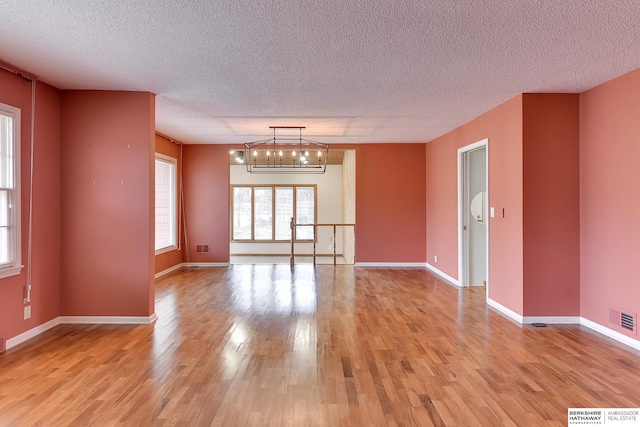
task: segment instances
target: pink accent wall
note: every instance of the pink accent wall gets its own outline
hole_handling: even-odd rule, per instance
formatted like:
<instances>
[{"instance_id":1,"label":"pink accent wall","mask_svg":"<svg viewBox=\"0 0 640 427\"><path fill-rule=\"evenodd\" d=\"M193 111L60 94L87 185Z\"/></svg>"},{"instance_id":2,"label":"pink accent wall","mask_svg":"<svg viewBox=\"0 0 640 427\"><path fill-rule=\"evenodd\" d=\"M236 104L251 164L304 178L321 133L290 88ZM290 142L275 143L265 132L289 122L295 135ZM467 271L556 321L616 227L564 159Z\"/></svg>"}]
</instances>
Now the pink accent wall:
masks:
<instances>
[{"instance_id":1,"label":"pink accent wall","mask_svg":"<svg viewBox=\"0 0 640 427\"><path fill-rule=\"evenodd\" d=\"M154 95L140 92L64 91L62 97L62 248L62 315L150 316L154 311L154 253L153 249L155 112Z\"/></svg>"},{"instance_id":2,"label":"pink accent wall","mask_svg":"<svg viewBox=\"0 0 640 427\"><path fill-rule=\"evenodd\" d=\"M424 144L368 144L352 146L344 145L335 148L356 148L356 246L356 262L425 262L425 191ZM188 252L184 262L229 262L229 146L185 145L183 149L184 187L188 244ZM210 244L212 251L208 254L195 252L195 245Z\"/></svg>"},{"instance_id":3,"label":"pink accent wall","mask_svg":"<svg viewBox=\"0 0 640 427\"><path fill-rule=\"evenodd\" d=\"M523 94L495 108L457 129L427 144L426 151L427 183L427 262L454 278L458 277L458 262L457 149L484 139L489 138L489 206L494 207L496 215L490 219L489 280L490 298L517 313L526 316L574 316L579 314L580 277L579 272L578 121L578 96L574 94Z\"/></svg>"},{"instance_id":4,"label":"pink accent wall","mask_svg":"<svg viewBox=\"0 0 640 427\"><path fill-rule=\"evenodd\" d=\"M193 263L208 262L229 263L229 189L230 185L229 168L229 147L222 145L185 145L183 149L185 217L187 231L186 235L187 239L186 252L184 261ZM210 253L196 253L196 245L206 245L210 245Z\"/></svg>"},{"instance_id":5,"label":"pink accent wall","mask_svg":"<svg viewBox=\"0 0 640 427\"><path fill-rule=\"evenodd\" d=\"M367 144L355 146L356 152L356 262L406 262L425 263L425 205L425 144Z\"/></svg>"},{"instance_id":6,"label":"pink accent wall","mask_svg":"<svg viewBox=\"0 0 640 427\"><path fill-rule=\"evenodd\" d=\"M637 218L640 211L640 193L638 189L640 181L640 146L638 142L640 134L640 70L636 70L580 94L580 182L581 288L580 303L582 316L607 327L637 337L609 323L608 318L609 305L635 314L640 313L640 286L638 282L638 262L640 235Z\"/></svg>"},{"instance_id":7,"label":"pink accent wall","mask_svg":"<svg viewBox=\"0 0 640 427\"><path fill-rule=\"evenodd\" d=\"M160 254L155 256L155 273L161 272L182 263L183 262L184 234L182 224L182 213L178 205L178 223L180 242L178 249ZM182 174L181 173L182 163L180 146L159 135L155 135L155 152L177 159L177 190L176 201L180 206L180 194L181 188L180 183Z\"/></svg>"},{"instance_id":8,"label":"pink accent wall","mask_svg":"<svg viewBox=\"0 0 640 427\"><path fill-rule=\"evenodd\" d=\"M426 145L426 262L444 272L452 277L457 278L458 273L457 252L457 242L458 238L457 229L458 218L457 175L457 157L458 142L455 135L450 134Z\"/></svg>"},{"instance_id":9,"label":"pink accent wall","mask_svg":"<svg viewBox=\"0 0 640 427\"><path fill-rule=\"evenodd\" d=\"M426 144L426 201L427 211L426 220L427 262L454 278L458 279L458 264L457 149L489 137L488 153L489 159L489 205L494 207L498 214L490 220L490 298L516 312L522 314L523 310L523 171L522 152L523 136L522 131L523 97L520 95L489 111L468 123L431 142ZM433 262L437 254L439 263ZM502 209L506 214L502 218Z\"/></svg>"},{"instance_id":10,"label":"pink accent wall","mask_svg":"<svg viewBox=\"0 0 640 427\"><path fill-rule=\"evenodd\" d=\"M526 316L578 316L580 312L580 261L579 254L580 240L579 217L579 94L523 94L523 176L524 180L523 201L524 261L523 270L524 308L522 313Z\"/></svg>"},{"instance_id":11,"label":"pink accent wall","mask_svg":"<svg viewBox=\"0 0 640 427\"><path fill-rule=\"evenodd\" d=\"M33 199L32 292L32 319L23 320L23 308L24 288L27 283L27 267L31 136L31 100L32 86L30 81L0 69L0 102L17 107L21 109L21 151L22 261L25 266L20 275L0 280L0 336L9 339L57 317L60 313L60 259L61 255L60 238L61 205L60 198L60 91L41 82L36 85L36 97Z\"/></svg>"}]
</instances>

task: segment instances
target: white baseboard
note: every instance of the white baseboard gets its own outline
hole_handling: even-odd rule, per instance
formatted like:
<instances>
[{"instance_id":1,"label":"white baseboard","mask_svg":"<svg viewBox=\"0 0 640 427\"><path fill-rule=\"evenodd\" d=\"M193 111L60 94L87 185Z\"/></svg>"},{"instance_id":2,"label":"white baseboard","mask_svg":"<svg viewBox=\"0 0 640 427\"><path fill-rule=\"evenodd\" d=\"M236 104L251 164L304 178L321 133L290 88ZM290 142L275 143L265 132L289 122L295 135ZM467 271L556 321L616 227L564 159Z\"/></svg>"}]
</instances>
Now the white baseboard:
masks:
<instances>
[{"instance_id":1,"label":"white baseboard","mask_svg":"<svg viewBox=\"0 0 640 427\"><path fill-rule=\"evenodd\" d=\"M541 323L550 324L571 324L580 325L581 321L579 316L523 316L523 324Z\"/></svg>"},{"instance_id":2,"label":"white baseboard","mask_svg":"<svg viewBox=\"0 0 640 427\"><path fill-rule=\"evenodd\" d=\"M157 316L155 313L150 316L64 316L60 316L41 325L35 327L6 341L6 351L57 326L63 324L117 324L121 325L126 324L139 325L150 324L157 320Z\"/></svg>"},{"instance_id":3,"label":"white baseboard","mask_svg":"<svg viewBox=\"0 0 640 427\"><path fill-rule=\"evenodd\" d=\"M398 262L356 262L354 267L371 268L426 268L426 263L420 263Z\"/></svg>"},{"instance_id":4,"label":"white baseboard","mask_svg":"<svg viewBox=\"0 0 640 427\"><path fill-rule=\"evenodd\" d=\"M497 302L489 298L487 300L487 304L510 319L515 321L521 325L527 325L535 323L543 323L551 325L574 324L579 326L581 317L577 316L523 316L517 313Z\"/></svg>"},{"instance_id":5,"label":"white baseboard","mask_svg":"<svg viewBox=\"0 0 640 427\"><path fill-rule=\"evenodd\" d=\"M186 267L193 267L197 268L202 267L227 267L231 264L230 263L218 262L201 262L197 263L193 262L195 263L182 263L181 266Z\"/></svg>"},{"instance_id":6,"label":"white baseboard","mask_svg":"<svg viewBox=\"0 0 640 427\"><path fill-rule=\"evenodd\" d=\"M494 300L487 298L487 305L488 305L507 317L515 321L520 324L523 324L523 316L515 312L499 303Z\"/></svg>"},{"instance_id":7,"label":"white baseboard","mask_svg":"<svg viewBox=\"0 0 640 427\"><path fill-rule=\"evenodd\" d=\"M183 267L183 263L180 263L178 264L155 274L154 278L156 279L163 276L168 274L172 272L180 269Z\"/></svg>"},{"instance_id":8,"label":"white baseboard","mask_svg":"<svg viewBox=\"0 0 640 427\"><path fill-rule=\"evenodd\" d=\"M599 324L583 317L580 317L580 325L584 326L590 329L615 340L621 343L629 346L637 350L640 350L640 341Z\"/></svg>"},{"instance_id":9,"label":"white baseboard","mask_svg":"<svg viewBox=\"0 0 640 427\"><path fill-rule=\"evenodd\" d=\"M37 326L14 337L6 340L6 350L16 346L47 331L61 324L60 317L57 317L41 325Z\"/></svg>"},{"instance_id":10,"label":"white baseboard","mask_svg":"<svg viewBox=\"0 0 640 427\"><path fill-rule=\"evenodd\" d=\"M510 319L515 321L521 325L534 323L559 324L569 324L580 325L599 333L620 343L626 345L640 351L640 341L585 318L578 316L522 316L491 299L487 299L487 304L501 313Z\"/></svg>"},{"instance_id":11,"label":"white baseboard","mask_svg":"<svg viewBox=\"0 0 640 427\"><path fill-rule=\"evenodd\" d=\"M140 325L151 324L158 318L155 313L150 316L59 316L60 324L105 324L122 325L126 324L133 325Z\"/></svg>"},{"instance_id":12,"label":"white baseboard","mask_svg":"<svg viewBox=\"0 0 640 427\"><path fill-rule=\"evenodd\" d=\"M194 263L188 262L184 262L164 270L155 274L155 279L156 279L182 268L186 268L215 267L226 267L230 265L230 263L208 262L198 262L200 263L192 262Z\"/></svg>"},{"instance_id":13,"label":"white baseboard","mask_svg":"<svg viewBox=\"0 0 640 427\"><path fill-rule=\"evenodd\" d=\"M428 263L426 263L426 268L446 281L457 287L460 287L460 282L456 279L440 270L432 265Z\"/></svg>"}]
</instances>

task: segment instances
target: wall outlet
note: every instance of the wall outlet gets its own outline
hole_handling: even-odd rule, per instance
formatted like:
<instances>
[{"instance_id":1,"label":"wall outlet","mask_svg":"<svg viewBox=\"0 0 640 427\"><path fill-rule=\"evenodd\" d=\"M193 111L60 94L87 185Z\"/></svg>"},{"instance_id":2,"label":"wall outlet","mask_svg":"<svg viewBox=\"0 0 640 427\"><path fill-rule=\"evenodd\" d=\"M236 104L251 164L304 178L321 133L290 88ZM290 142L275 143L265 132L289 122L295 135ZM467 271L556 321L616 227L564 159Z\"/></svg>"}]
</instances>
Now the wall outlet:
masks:
<instances>
[{"instance_id":1,"label":"wall outlet","mask_svg":"<svg viewBox=\"0 0 640 427\"><path fill-rule=\"evenodd\" d=\"M25 306L24 309L24 320L30 319L31 317L31 306Z\"/></svg>"},{"instance_id":2,"label":"wall outlet","mask_svg":"<svg viewBox=\"0 0 640 427\"><path fill-rule=\"evenodd\" d=\"M435 255L434 258L434 262L437 263L438 259L437 255Z\"/></svg>"}]
</instances>

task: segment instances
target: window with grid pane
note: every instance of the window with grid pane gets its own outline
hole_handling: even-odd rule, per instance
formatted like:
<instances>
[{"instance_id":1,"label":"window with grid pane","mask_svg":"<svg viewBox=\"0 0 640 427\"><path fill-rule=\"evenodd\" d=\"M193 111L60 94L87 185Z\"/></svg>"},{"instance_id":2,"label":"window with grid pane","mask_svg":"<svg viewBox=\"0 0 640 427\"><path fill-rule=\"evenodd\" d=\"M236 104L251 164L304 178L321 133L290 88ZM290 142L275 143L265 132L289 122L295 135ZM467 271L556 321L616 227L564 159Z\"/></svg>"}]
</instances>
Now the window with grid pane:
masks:
<instances>
[{"instance_id":1,"label":"window with grid pane","mask_svg":"<svg viewBox=\"0 0 640 427\"><path fill-rule=\"evenodd\" d=\"M172 250L177 248L177 209L176 198L177 190L176 186L177 178L177 163L176 159L158 154L156 154L155 165L155 248L156 252L160 252Z\"/></svg>"},{"instance_id":2,"label":"window with grid pane","mask_svg":"<svg viewBox=\"0 0 640 427\"><path fill-rule=\"evenodd\" d=\"M20 209L19 175L19 149L20 109L0 103L0 278L7 277L18 274L22 268L21 262Z\"/></svg>"},{"instance_id":3,"label":"window with grid pane","mask_svg":"<svg viewBox=\"0 0 640 427\"><path fill-rule=\"evenodd\" d=\"M315 186L259 185L260 186L243 185L232 187L232 239L238 241L287 241L291 239L290 222L295 213L297 222L311 224L315 222L316 210ZM299 227L296 231L296 240L313 240L313 227L306 227Z\"/></svg>"},{"instance_id":4,"label":"window with grid pane","mask_svg":"<svg viewBox=\"0 0 640 427\"><path fill-rule=\"evenodd\" d=\"M314 207L315 201L314 192L314 188L310 187L296 187L296 222L299 224L313 224L315 219L315 211ZM296 230L296 239L301 240L308 240L313 239L313 227L305 226L298 226Z\"/></svg>"}]
</instances>

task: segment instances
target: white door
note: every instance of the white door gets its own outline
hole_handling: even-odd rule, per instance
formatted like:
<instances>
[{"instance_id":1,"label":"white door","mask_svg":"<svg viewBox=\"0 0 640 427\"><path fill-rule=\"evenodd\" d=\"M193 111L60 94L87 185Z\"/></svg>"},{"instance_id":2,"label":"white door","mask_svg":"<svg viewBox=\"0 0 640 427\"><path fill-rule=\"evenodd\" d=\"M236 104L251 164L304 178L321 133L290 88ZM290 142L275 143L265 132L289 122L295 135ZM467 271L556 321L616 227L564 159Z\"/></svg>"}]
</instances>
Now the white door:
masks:
<instances>
[{"instance_id":1,"label":"white door","mask_svg":"<svg viewBox=\"0 0 640 427\"><path fill-rule=\"evenodd\" d=\"M486 241L487 237L486 198L486 149L484 147L467 152L468 177L468 214L467 218L468 226L468 255L467 259L468 267L468 281L467 286L480 286L485 284L486 280Z\"/></svg>"},{"instance_id":2,"label":"white door","mask_svg":"<svg viewBox=\"0 0 640 427\"><path fill-rule=\"evenodd\" d=\"M460 171L459 176L459 201L460 205L459 212L460 217L459 226L459 242L460 246L459 255L459 276L460 286L482 286L487 284L488 221L487 172L487 139L458 150Z\"/></svg>"}]
</instances>

